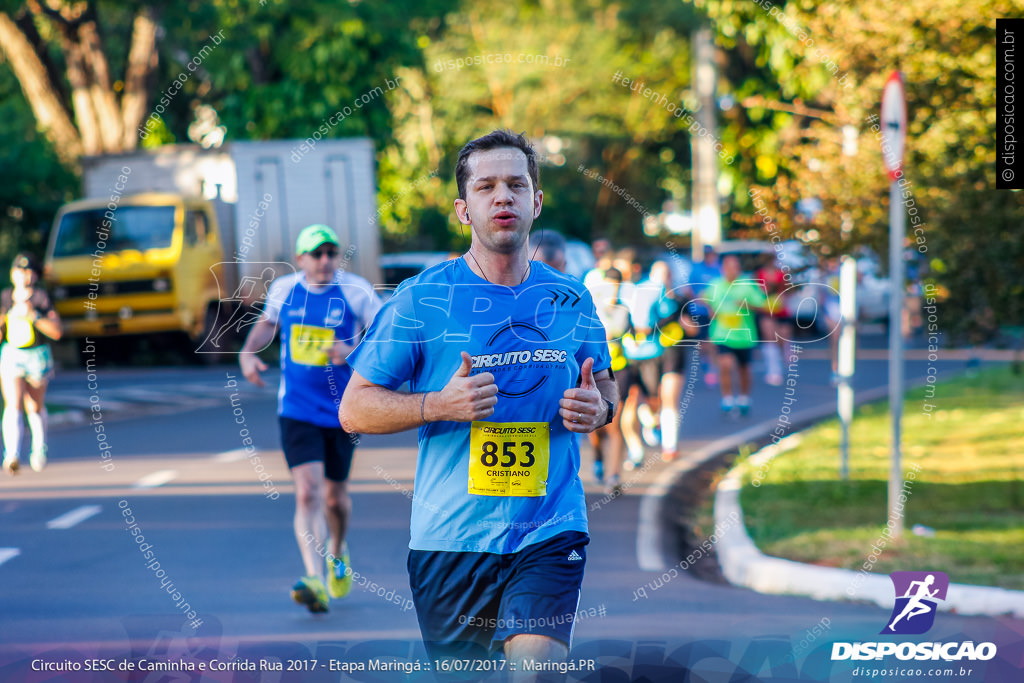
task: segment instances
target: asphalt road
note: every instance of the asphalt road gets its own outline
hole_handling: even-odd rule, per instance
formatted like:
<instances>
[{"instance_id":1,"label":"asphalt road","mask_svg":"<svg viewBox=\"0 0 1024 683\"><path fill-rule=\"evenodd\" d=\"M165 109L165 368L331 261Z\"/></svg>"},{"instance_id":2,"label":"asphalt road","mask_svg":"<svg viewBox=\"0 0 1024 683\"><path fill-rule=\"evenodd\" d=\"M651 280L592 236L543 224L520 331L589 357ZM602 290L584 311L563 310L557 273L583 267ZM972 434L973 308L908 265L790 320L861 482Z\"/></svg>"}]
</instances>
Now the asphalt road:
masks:
<instances>
[{"instance_id":1,"label":"asphalt road","mask_svg":"<svg viewBox=\"0 0 1024 683\"><path fill-rule=\"evenodd\" d=\"M0 479L0 681L139 681L422 680L427 674L331 671L387 660L426 665L405 571L415 454L415 433L362 438L351 478L355 512L349 536L357 582L352 594L323 615L311 615L290 601L289 588L302 570L291 527L293 492L278 444L274 389L228 388L234 367L204 369L98 370L96 391L87 390L85 372L65 372L54 382L52 396L103 406L107 450L101 450L93 424L53 429L48 470ZM591 545L572 657L599 673L570 673L567 680L680 680L703 681L860 680L851 672L859 662L829 662L830 642L875 640L889 613L873 606L758 594L748 590L700 581L684 573L656 588L649 587L658 574L640 569L637 544L640 501L664 465L656 463L631 483L625 496L598 507L604 492L591 478L589 447L584 446L584 474L591 504ZM968 617L940 613L926 639L992 641L1001 646L996 660L969 664L979 670L946 680L1015 681L1024 647L1024 622L1002 618ZM783 390L757 382L752 417L740 422L719 415L716 391L697 382L682 427L685 450L691 450L751 423L778 416ZM798 402L805 407L835 400L823 354L809 351L799 365ZM878 360L858 362L857 391L886 385L886 364ZM214 660L237 668L291 666L295 671L209 671ZM242 451L242 427L249 429L262 461L251 462ZM906 367L909 379L924 377L928 362L911 360ZM174 663L185 671L148 671L153 661ZM942 373L960 370L964 362L938 362ZM147 546L139 544L125 515L130 516ZM78 665L75 671L33 671ZM112 665L116 672L84 670ZM233 410L229 394L241 390ZM918 680L898 675L879 680Z\"/></svg>"}]
</instances>

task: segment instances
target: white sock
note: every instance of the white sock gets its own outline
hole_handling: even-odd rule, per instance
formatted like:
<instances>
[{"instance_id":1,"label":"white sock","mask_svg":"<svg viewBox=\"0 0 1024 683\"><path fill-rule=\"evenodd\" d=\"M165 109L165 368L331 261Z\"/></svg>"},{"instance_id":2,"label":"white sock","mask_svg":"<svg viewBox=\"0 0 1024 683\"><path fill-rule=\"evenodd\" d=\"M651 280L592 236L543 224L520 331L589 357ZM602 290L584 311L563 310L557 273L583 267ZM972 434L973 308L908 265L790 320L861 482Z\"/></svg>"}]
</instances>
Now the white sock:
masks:
<instances>
[{"instance_id":1,"label":"white sock","mask_svg":"<svg viewBox=\"0 0 1024 683\"><path fill-rule=\"evenodd\" d=\"M739 395L737 400L736 405L741 406L749 406L750 403L748 395Z\"/></svg>"},{"instance_id":2,"label":"white sock","mask_svg":"<svg viewBox=\"0 0 1024 683\"><path fill-rule=\"evenodd\" d=\"M768 375L781 375L781 352L779 346L773 342L762 344L766 365L766 370Z\"/></svg>"},{"instance_id":3,"label":"white sock","mask_svg":"<svg viewBox=\"0 0 1024 683\"><path fill-rule=\"evenodd\" d=\"M662 449L666 451L676 451L678 446L679 426L679 415L678 411L667 408L663 408L660 413L661 417L661 429Z\"/></svg>"},{"instance_id":4,"label":"white sock","mask_svg":"<svg viewBox=\"0 0 1024 683\"><path fill-rule=\"evenodd\" d=\"M2 424L3 439L5 454L5 459L18 459L20 451L22 434L22 419L21 412L11 405L6 405L3 411Z\"/></svg>"},{"instance_id":5,"label":"white sock","mask_svg":"<svg viewBox=\"0 0 1024 683\"><path fill-rule=\"evenodd\" d=\"M31 435L31 452L36 453L44 451L46 444L46 431L48 420L48 413L45 407L38 412L27 411L26 416Z\"/></svg>"},{"instance_id":6,"label":"white sock","mask_svg":"<svg viewBox=\"0 0 1024 683\"><path fill-rule=\"evenodd\" d=\"M642 441L637 438L635 434L624 432L623 433L623 437L626 444L628 452L632 460L641 460L644 455L644 447Z\"/></svg>"},{"instance_id":7,"label":"white sock","mask_svg":"<svg viewBox=\"0 0 1024 683\"><path fill-rule=\"evenodd\" d=\"M637 409L637 415L642 425L648 428L653 428L657 426L657 423L649 405L646 403L641 403Z\"/></svg>"}]
</instances>

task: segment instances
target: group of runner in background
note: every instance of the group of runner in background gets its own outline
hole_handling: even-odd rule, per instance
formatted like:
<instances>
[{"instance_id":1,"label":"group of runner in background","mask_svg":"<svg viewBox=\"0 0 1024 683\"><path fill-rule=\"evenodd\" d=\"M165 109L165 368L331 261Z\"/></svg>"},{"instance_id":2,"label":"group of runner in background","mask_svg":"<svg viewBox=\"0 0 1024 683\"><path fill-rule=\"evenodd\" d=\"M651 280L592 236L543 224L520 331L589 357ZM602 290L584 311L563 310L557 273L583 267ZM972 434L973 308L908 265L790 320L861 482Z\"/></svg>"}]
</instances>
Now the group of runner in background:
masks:
<instances>
[{"instance_id":1,"label":"group of runner in background","mask_svg":"<svg viewBox=\"0 0 1024 683\"><path fill-rule=\"evenodd\" d=\"M606 330L622 407L611 424L589 435L595 451L594 476L611 493L620 492L622 471L639 467L645 458L645 447L660 448L662 459L667 462L679 457L680 405L689 367L698 365L687 354L699 353L704 383L720 388L722 413L738 417L748 416L751 407L752 365L754 348L761 348L765 366L765 382L776 387L782 383L782 361L788 356L787 339L793 339L795 304L787 294L789 285L774 260L749 273L743 273L738 256L729 254L720 259L713 246L704 247L704 259L694 264L685 278L674 277L669 261L657 259L646 268L632 248L614 251L608 241L600 238L592 246L596 266L585 275L584 283L592 295L598 314Z\"/></svg>"}]
</instances>

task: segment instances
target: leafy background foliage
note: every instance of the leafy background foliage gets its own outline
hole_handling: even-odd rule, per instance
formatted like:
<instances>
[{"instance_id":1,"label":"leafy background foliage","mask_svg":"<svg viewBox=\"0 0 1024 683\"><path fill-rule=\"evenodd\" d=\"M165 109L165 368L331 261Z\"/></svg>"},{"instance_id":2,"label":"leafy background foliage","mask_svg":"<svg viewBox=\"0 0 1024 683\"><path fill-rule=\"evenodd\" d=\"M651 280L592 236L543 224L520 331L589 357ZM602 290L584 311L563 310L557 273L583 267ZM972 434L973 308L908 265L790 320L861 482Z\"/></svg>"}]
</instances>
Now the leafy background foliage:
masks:
<instances>
[{"instance_id":1,"label":"leafy background foliage","mask_svg":"<svg viewBox=\"0 0 1024 683\"><path fill-rule=\"evenodd\" d=\"M188 128L201 104L216 111L228 141L308 137L331 115L389 81L398 85L332 127L326 137L369 136L376 144L381 236L387 249L459 249L468 242L451 212L454 158L464 141L499 126L525 132L538 143L546 208L539 224L584 240L609 235L617 245L680 243L678 236L643 234L640 213L626 203L631 196L653 215L669 204L687 210L692 190L691 139L684 123L643 95L611 81L617 71L692 112L698 105L691 86L691 34L703 24L714 30L719 81L718 135L735 162L719 166L725 236L766 238L755 218L749 192L757 188L784 234L805 239L819 254L832 255L867 246L885 255L888 229L888 181L868 116L877 113L882 84L894 68L904 72L910 124L905 173L925 225L926 252L917 256L922 274L942 291L942 323L952 337L980 340L992 337L1000 326L1024 324L1024 192L995 191L995 25L991 17L1014 15L1013 0L911 0L895 5L856 0L850 2L702 0L649 3L638 0L518 0L497 5L480 0L368 1L285 0L200 2L175 0L158 5L158 61L151 86L150 107L214 33L225 38L173 99L145 146L188 141ZM65 163L36 123L8 63L0 63L0 258L21 247L41 251L55 208L79 193L78 168ZM123 78L133 18L145 2L92 2L114 80ZM41 19L35 23L57 72L66 67L54 28ZM580 165L600 173L622 188L622 196L579 172ZM812 216L797 211L798 201L819 199L823 210ZM0 10L14 17L27 6L3 0ZM510 55L514 63L486 63L487 55Z\"/></svg>"}]
</instances>

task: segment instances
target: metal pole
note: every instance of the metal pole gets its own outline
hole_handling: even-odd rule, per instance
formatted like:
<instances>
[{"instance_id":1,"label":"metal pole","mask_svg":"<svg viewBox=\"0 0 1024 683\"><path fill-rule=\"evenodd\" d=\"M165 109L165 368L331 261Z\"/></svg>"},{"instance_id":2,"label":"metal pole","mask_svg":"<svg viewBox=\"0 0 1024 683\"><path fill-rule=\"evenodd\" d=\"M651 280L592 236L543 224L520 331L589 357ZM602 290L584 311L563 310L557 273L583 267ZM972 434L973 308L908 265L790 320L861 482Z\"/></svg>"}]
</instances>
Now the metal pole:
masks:
<instances>
[{"instance_id":1,"label":"metal pole","mask_svg":"<svg viewBox=\"0 0 1024 683\"><path fill-rule=\"evenodd\" d=\"M903 354L902 316L904 292L904 268L903 253L905 234L905 214L897 182L893 180L890 186L890 276L889 351L889 400L892 419L891 463L888 487L888 520L894 522L893 537L898 539L902 536L903 528L902 516L895 509L902 487L901 450L901 424L903 393Z\"/></svg>"},{"instance_id":2,"label":"metal pole","mask_svg":"<svg viewBox=\"0 0 1024 683\"><path fill-rule=\"evenodd\" d=\"M718 158L714 148L717 137L716 113L717 109L716 94L717 75L714 60L714 47L710 29L705 27L694 31L692 38L693 60L693 71L692 78L699 105L695 118L698 125L706 131L705 135L691 133L691 149L693 176L692 194L693 198L692 212L694 223L692 234L692 257L694 264L704 259L703 248L704 244L717 245L721 242L721 212L718 191Z\"/></svg>"},{"instance_id":3,"label":"metal pole","mask_svg":"<svg viewBox=\"0 0 1024 683\"><path fill-rule=\"evenodd\" d=\"M841 427L840 450L840 475L843 480L849 479L849 431L853 416L854 396L851 383L854 372L857 310L856 298L857 268L856 259L848 256L843 259L840 271L840 303L842 322L838 350L838 362L837 367L839 375L837 402L838 414Z\"/></svg>"}]
</instances>

